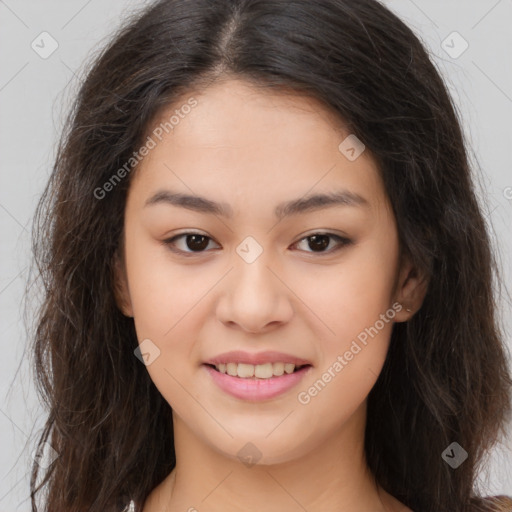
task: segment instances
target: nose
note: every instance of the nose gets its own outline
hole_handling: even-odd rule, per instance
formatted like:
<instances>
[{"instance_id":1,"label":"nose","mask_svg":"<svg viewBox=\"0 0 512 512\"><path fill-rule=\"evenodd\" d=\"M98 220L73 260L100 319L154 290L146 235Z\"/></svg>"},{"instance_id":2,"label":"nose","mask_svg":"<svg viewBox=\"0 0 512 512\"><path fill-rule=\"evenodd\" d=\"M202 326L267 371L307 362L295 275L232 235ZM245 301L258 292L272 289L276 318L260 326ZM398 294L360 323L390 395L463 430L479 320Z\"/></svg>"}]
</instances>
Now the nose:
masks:
<instances>
[{"instance_id":1,"label":"nose","mask_svg":"<svg viewBox=\"0 0 512 512\"><path fill-rule=\"evenodd\" d=\"M262 255L255 261L248 263L241 259L235 262L235 267L223 281L222 295L217 308L217 318L231 328L235 327L250 333L259 333L271 330L290 321L293 315L293 310L291 298L293 294L289 286L279 274L278 270L272 266L266 258Z\"/></svg>"}]
</instances>

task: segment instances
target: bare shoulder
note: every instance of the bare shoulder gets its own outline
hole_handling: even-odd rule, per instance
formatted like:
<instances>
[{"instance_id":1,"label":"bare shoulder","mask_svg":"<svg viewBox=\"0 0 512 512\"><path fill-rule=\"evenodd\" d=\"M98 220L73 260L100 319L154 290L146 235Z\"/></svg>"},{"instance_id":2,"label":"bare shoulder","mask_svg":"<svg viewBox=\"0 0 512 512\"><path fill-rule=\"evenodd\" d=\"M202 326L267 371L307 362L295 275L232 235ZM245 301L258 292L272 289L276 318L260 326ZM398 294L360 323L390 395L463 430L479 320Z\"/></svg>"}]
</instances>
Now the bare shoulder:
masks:
<instances>
[{"instance_id":1,"label":"bare shoulder","mask_svg":"<svg viewBox=\"0 0 512 512\"><path fill-rule=\"evenodd\" d=\"M496 512L512 512L512 497L503 495L487 497L484 500L488 503L493 505Z\"/></svg>"},{"instance_id":2,"label":"bare shoulder","mask_svg":"<svg viewBox=\"0 0 512 512\"><path fill-rule=\"evenodd\" d=\"M485 512L512 512L512 497L503 495L497 496L489 496L484 498L480 498L480 503L484 502L486 506L487 505L492 505L492 508L485 507ZM391 508L389 509L393 512L415 512L406 506L402 503L396 500L390 504ZM479 507L478 510L484 510ZM477 512L476 508L474 512Z\"/></svg>"}]
</instances>

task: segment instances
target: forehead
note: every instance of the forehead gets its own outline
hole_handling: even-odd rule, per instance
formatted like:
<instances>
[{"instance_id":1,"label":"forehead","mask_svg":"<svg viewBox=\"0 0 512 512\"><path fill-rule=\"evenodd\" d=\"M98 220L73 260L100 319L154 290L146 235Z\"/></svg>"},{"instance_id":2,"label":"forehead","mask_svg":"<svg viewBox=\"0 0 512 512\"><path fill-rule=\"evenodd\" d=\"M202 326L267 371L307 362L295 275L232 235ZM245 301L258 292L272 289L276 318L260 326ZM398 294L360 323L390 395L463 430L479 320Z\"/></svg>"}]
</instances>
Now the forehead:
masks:
<instances>
[{"instance_id":1,"label":"forehead","mask_svg":"<svg viewBox=\"0 0 512 512\"><path fill-rule=\"evenodd\" d=\"M385 204L387 200L376 162L366 150L353 161L339 148L351 136L341 119L315 98L289 93L270 91L239 80L227 80L199 92L190 91L161 111L151 124L147 133L156 143L137 167L132 186L143 195L147 196L166 186L183 193L195 193L229 203L238 200L247 206L254 201L280 203L285 199L303 196L311 192L328 192L342 188L368 198L373 207Z\"/></svg>"},{"instance_id":2,"label":"forehead","mask_svg":"<svg viewBox=\"0 0 512 512\"><path fill-rule=\"evenodd\" d=\"M321 130L324 139L328 133L337 140L347 131L342 120L318 100L288 89L276 90L235 79L221 81L197 92L182 93L169 107L162 109L158 116L152 123L155 128L174 117L172 137L177 144L191 144L204 147L213 146L220 148L226 144L247 148L265 143L265 149L278 149L279 144L300 142L305 136L312 140L320 138L316 131ZM197 106L188 110L187 104L193 99L197 101ZM280 133L279 139L275 139L276 130Z\"/></svg>"}]
</instances>

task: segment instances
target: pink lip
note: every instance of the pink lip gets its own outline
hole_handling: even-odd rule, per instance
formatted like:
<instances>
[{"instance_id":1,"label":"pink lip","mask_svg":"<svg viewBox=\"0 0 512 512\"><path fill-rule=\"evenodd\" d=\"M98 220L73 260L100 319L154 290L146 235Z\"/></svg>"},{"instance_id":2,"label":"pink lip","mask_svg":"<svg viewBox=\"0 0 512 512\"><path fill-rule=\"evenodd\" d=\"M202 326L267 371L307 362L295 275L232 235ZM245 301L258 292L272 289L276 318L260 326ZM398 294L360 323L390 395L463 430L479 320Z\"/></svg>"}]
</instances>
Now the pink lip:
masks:
<instances>
[{"instance_id":1,"label":"pink lip","mask_svg":"<svg viewBox=\"0 0 512 512\"><path fill-rule=\"evenodd\" d=\"M287 363L292 363L298 366L309 364L312 364L308 361L285 353L273 351L267 351L253 354L238 350L240 351L232 351L221 354L206 361L203 363L216 365L223 363L240 363L256 365L260 364L280 362Z\"/></svg>"},{"instance_id":2,"label":"pink lip","mask_svg":"<svg viewBox=\"0 0 512 512\"><path fill-rule=\"evenodd\" d=\"M240 399L254 401L259 401L271 399L286 392L295 386L312 368L312 366L307 366L290 374L285 374L267 379L234 377L220 372L210 366L204 364L203 366L220 389L233 396Z\"/></svg>"}]
</instances>

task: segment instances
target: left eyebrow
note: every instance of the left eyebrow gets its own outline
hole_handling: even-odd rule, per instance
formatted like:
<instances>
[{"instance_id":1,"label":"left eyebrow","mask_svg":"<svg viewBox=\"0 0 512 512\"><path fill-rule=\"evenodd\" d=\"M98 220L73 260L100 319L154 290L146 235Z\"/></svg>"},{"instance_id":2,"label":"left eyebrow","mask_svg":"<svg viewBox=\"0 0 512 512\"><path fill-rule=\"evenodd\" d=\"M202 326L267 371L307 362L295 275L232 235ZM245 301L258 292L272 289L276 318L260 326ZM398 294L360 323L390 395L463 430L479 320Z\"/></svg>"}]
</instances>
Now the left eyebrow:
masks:
<instances>
[{"instance_id":1,"label":"left eyebrow","mask_svg":"<svg viewBox=\"0 0 512 512\"><path fill-rule=\"evenodd\" d=\"M316 194L284 202L277 205L274 211L275 217L280 220L286 217L338 206L362 207L369 208L370 204L367 199L356 193L346 190L336 191L336 192ZM206 214L211 214L228 218L233 218L233 211L230 205L226 203L219 203L203 197L174 192L169 190L160 190L146 200L144 206L164 203L184 208Z\"/></svg>"}]
</instances>

